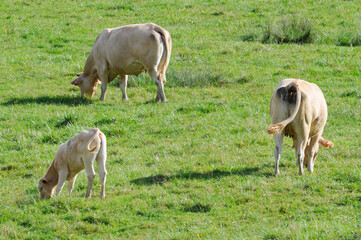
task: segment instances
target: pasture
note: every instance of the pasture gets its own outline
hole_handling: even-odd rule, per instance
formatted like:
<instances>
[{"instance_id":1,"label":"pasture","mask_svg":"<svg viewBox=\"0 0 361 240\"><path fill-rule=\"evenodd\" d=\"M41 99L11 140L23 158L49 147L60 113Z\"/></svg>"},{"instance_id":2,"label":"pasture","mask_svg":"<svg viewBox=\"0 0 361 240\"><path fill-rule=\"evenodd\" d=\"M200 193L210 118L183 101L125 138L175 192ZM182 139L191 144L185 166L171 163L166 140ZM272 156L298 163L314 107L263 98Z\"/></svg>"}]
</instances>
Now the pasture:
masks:
<instances>
[{"instance_id":1,"label":"pasture","mask_svg":"<svg viewBox=\"0 0 361 240\"><path fill-rule=\"evenodd\" d=\"M0 5L0 72L0 239L361 239L361 128L360 124L361 82L361 29L360 2L339 0L303 1L272 0L238 1L219 0L149 1L86 1L3 0ZM116 80L108 86L105 102L99 101L100 86L92 100L81 98L79 88L69 84L82 69L96 37L105 28L145 22L153 22L165 28L172 35L173 47L165 87L168 104L155 103L156 86L147 74L130 77L128 90L129 102L122 102L120 89ZM274 159L274 140L265 130L270 123L269 102L276 86L283 78L300 78L317 84L322 90L328 104L328 119L323 136L335 144L333 149L320 148L313 173L299 177L291 139L285 138L279 177L273 177ZM46 172L60 144L82 130L97 127L107 136L108 146L106 198L99 200L100 185L98 172L94 182L92 199L84 199L87 180L85 172L80 173L70 199L65 188L57 199L39 201L38 181ZM294 37L305 32L305 37Z\"/></svg>"}]
</instances>

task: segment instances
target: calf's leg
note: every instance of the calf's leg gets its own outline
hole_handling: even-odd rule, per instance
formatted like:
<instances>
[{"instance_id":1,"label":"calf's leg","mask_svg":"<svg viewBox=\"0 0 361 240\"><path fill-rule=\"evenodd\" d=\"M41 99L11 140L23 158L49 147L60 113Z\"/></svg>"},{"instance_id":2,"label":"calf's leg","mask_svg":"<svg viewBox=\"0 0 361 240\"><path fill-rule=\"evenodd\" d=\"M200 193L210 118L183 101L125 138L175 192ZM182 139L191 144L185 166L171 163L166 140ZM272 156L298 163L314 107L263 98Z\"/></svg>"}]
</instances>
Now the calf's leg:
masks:
<instances>
[{"instance_id":1,"label":"calf's leg","mask_svg":"<svg viewBox=\"0 0 361 240\"><path fill-rule=\"evenodd\" d=\"M94 159L95 158L94 154L89 153L83 155L83 159L86 172L87 173L88 183L86 195L85 197L88 198L92 197L91 196L91 191L93 184L94 179L95 177L95 173L93 165Z\"/></svg>"},{"instance_id":2,"label":"calf's leg","mask_svg":"<svg viewBox=\"0 0 361 240\"><path fill-rule=\"evenodd\" d=\"M100 197L103 198L105 197L105 189L106 175L107 173L105 165L107 157L106 137L105 136L103 133L100 133L99 136L101 140L101 146L96 158L96 160L98 164L99 174L101 185Z\"/></svg>"},{"instance_id":3,"label":"calf's leg","mask_svg":"<svg viewBox=\"0 0 361 240\"><path fill-rule=\"evenodd\" d=\"M56 196L60 196L59 195L63 187L69 172L67 168L63 169L61 169L58 173L59 177L58 175L58 184L56 188Z\"/></svg>"},{"instance_id":4,"label":"calf's leg","mask_svg":"<svg viewBox=\"0 0 361 240\"><path fill-rule=\"evenodd\" d=\"M279 170L279 163L281 156L282 151L283 139L284 136L283 131L282 132L277 134L274 136L275 142L275 148L274 152L275 158L275 166L274 173L276 176L278 175L280 171Z\"/></svg>"},{"instance_id":5,"label":"calf's leg","mask_svg":"<svg viewBox=\"0 0 361 240\"><path fill-rule=\"evenodd\" d=\"M105 166L105 158L101 156L99 157L97 157L98 166L99 170L99 174L101 185L100 197L103 198L105 197L105 185L107 172Z\"/></svg>"},{"instance_id":6,"label":"calf's leg","mask_svg":"<svg viewBox=\"0 0 361 240\"><path fill-rule=\"evenodd\" d=\"M75 181L77 176L76 175L72 178L74 179L69 180L67 186L69 196L70 195L73 189Z\"/></svg>"}]
</instances>

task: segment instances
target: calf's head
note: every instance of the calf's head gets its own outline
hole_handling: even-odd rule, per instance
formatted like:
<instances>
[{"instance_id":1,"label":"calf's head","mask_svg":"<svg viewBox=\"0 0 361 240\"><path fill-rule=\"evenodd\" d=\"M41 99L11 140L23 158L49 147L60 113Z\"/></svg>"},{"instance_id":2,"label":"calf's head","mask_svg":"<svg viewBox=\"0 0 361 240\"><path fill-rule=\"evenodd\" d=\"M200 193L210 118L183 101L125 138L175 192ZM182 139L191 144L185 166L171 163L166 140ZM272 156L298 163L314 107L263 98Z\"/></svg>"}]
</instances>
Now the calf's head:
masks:
<instances>
[{"instance_id":1,"label":"calf's head","mask_svg":"<svg viewBox=\"0 0 361 240\"><path fill-rule=\"evenodd\" d=\"M84 94L90 97L91 98L94 94L96 92L97 86L98 85L100 81L98 79L97 74L92 74L88 76L85 76L82 72L81 74L77 74L78 78L72 81L71 84L79 86L81 93L82 96L84 96Z\"/></svg>"},{"instance_id":2,"label":"calf's head","mask_svg":"<svg viewBox=\"0 0 361 240\"><path fill-rule=\"evenodd\" d=\"M41 199L48 199L52 197L55 189L56 185L55 186L49 182L46 178L45 178L44 177L39 180L39 187L38 187L40 194Z\"/></svg>"}]
</instances>

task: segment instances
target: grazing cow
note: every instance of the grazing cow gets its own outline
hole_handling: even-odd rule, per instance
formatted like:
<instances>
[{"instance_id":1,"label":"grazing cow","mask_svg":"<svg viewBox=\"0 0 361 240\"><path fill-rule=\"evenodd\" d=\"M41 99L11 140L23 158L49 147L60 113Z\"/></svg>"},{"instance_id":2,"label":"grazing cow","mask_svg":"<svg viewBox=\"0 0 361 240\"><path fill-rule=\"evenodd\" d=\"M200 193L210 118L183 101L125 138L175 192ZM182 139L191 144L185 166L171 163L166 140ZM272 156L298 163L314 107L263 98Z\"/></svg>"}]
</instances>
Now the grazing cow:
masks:
<instances>
[{"instance_id":1,"label":"grazing cow","mask_svg":"<svg viewBox=\"0 0 361 240\"><path fill-rule=\"evenodd\" d=\"M317 85L303 80L289 79L285 79L279 83L272 97L270 105L270 111L272 123L267 129L269 134L275 134L274 138L276 146L274 151L276 164L275 165L275 175L279 174L279 162L281 155L283 138L285 134L293 139L300 175L304 175L303 164L306 164L308 172L313 172L313 168L315 160L320 144L325 147L332 147L333 143L322 138L323 131L327 118L327 105L323 93Z\"/></svg>"},{"instance_id":2,"label":"grazing cow","mask_svg":"<svg viewBox=\"0 0 361 240\"><path fill-rule=\"evenodd\" d=\"M52 198L55 187L56 187L56 195L59 195L66 180L68 181L67 188L70 196L72 190L78 173L85 168L88 179L88 185L86 195L87 199L91 195L91 191L95 174L93 164L95 160L98 162L101 187L100 197L104 199L105 193L106 170L105 165L107 155L106 152L106 136L97 128L93 129L85 130L77 134L69 140L61 145L60 146L56 154L50 167L44 177L39 180L39 190L42 198Z\"/></svg>"},{"instance_id":3,"label":"grazing cow","mask_svg":"<svg viewBox=\"0 0 361 240\"><path fill-rule=\"evenodd\" d=\"M126 91L128 75L138 75L146 70L155 83L158 88L156 101L167 102L163 88L166 81L165 73L170 59L172 42L170 34L160 26L152 23L146 24L136 24L110 29L104 30L96 39L92 49L86 61L83 72L71 83L79 86L82 96L85 94L92 98L95 92L100 78L101 82L101 93L100 100L104 100L107 84L113 80L116 76L120 75L120 85L124 101L128 99Z\"/></svg>"}]
</instances>

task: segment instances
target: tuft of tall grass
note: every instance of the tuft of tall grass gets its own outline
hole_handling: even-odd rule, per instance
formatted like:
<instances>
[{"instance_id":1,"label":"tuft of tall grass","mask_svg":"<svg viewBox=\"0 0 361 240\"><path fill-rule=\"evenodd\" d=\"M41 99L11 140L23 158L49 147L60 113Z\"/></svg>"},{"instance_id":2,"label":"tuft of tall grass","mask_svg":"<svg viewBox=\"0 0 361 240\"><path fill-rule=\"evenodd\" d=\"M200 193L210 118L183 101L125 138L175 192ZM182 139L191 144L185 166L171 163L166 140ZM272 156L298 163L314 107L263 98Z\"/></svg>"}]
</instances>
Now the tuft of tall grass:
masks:
<instances>
[{"instance_id":1,"label":"tuft of tall grass","mask_svg":"<svg viewBox=\"0 0 361 240\"><path fill-rule=\"evenodd\" d=\"M361 46L361 34L358 30L357 32L343 32L339 34L336 41L336 45L339 46L351 46L349 47L356 46Z\"/></svg>"},{"instance_id":2,"label":"tuft of tall grass","mask_svg":"<svg viewBox=\"0 0 361 240\"><path fill-rule=\"evenodd\" d=\"M295 16L289 18L285 17L282 21L277 22L272 25L265 25L261 40L262 43L275 43L279 44L288 43L295 43L299 44L312 43L312 26L309 20L299 17L293 17Z\"/></svg>"}]
</instances>

